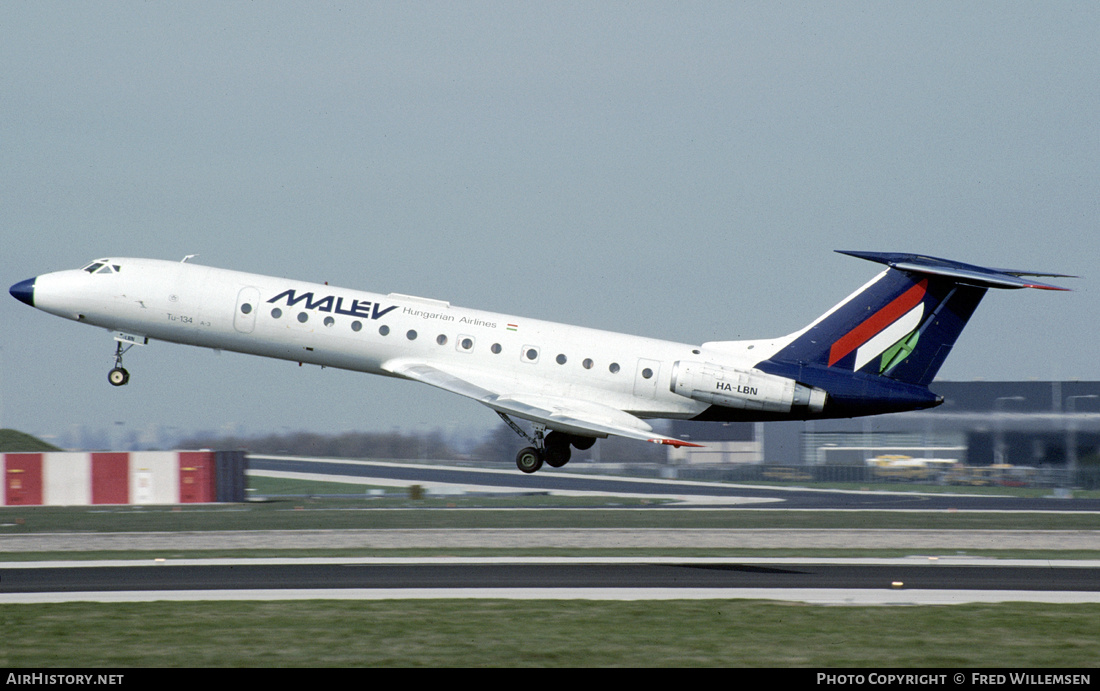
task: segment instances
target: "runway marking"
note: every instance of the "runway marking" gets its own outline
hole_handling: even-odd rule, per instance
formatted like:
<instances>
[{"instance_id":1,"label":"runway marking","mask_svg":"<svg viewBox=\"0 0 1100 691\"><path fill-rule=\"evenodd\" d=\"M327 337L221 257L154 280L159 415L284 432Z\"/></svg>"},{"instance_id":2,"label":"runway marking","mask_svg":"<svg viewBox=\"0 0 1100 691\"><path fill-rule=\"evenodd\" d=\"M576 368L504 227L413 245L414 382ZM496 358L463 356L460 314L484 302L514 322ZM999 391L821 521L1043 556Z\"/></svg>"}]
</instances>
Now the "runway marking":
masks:
<instances>
[{"instance_id":1,"label":"runway marking","mask_svg":"<svg viewBox=\"0 0 1100 691\"><path fill-rule=\"evenodd\" d=\"M0 604L32 604L74 602L122 603L127 602L180 601L377 600L476 599L539 600L614 600L621 601L644 600L660 601L681 600L766 600L800 602L816 605L845 606L915 606L981 603L1032 602L1038 603L1100 604L1100 592L983 591L963 590L803 589L702 588L686 589L648 588L536 588L470 589L360 589L139 591L0 594Z\"/></svg>"},{"instance_id":2,"label":"runway marking","mask_svg":"<svg viewBox=\"0 0 1100 691\"><path fill-rule=\"evenodd\" d=\"M0 572L5 568L31 569L42 568L90 568L147 566L153 568L166 565L179 566L314 565L406 565L533 564L540 565L653 564L676 565L707 564L897 566L989 566L1028 568L1100 568L1100 559L1007 559L966 556L915 555L906 557L877 558L872 557L746 557L604 556L451 556L429 557L279 557L175 558L145 558L98 560L68 560L0 563Z\"/></svg>"}]
</instances>

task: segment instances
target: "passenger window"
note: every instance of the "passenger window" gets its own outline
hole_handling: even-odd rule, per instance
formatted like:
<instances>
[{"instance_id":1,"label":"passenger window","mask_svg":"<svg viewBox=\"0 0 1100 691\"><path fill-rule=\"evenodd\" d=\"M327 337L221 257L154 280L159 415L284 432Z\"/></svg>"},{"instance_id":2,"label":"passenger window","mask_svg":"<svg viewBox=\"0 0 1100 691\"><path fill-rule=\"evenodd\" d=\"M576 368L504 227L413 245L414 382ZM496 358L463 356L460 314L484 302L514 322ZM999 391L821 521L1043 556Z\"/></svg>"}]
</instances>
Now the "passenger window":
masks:
<instances>
[{"instance_id":1,"label":"passenger window","mask_svg":"<svg viewBox=\"0 0 1100 691\"><path fill-rule=\"evenodd\" d=\"M335 324L335 320L333 317L329 316L324 319L324 325L327 327L331 327Z\"/></svg>"},{"instance_id":2,"label":"passenger window","mask_svg":"<svg viewBox=\"0 0 1100 691\"><path fill-rule=\"evenodd\" d=\"M586 369L591 369L593 366L593 360L589 358L587 358L582 361L582 366Z\"/></svg>"},{"instance_id":3,"label":"passenger window","mask_svg":"<svg viewBox=\"0 0 1100 691\"><path fill-rule=\"evenodd\" d=\"M556 358L556 362L560 365L564 365L567 361L567 357L563 354L559 354Z\"/></svg>"},{"instance_id":4,"label":"passenger window","mask_svg":"<svg viewBox=\"0 0 1100 691\"><path fill-rule=\"evenodd\" d=\"M437 338L436 340L438 345L442 345L441 346L446 344L448 339L446 335L440 334Z\"/></svg>"},{"instance_id":5,"label":"passenger window","mask_svg":"<svg viewBox=\"0 0 1100 691\"><path fill-rule=\"evenodd\" d=\"M523 359L528 362L534 363L538 361L539 355L539 351L536 347L530 346L525 346L523 349Z\"/></svg>"},{"instance_id":6,"label":"passenger window","mask_svg":"<svg viewBox=\"0 0 1100 691\"><path fill-rule=\"evenodd\" d=\"M502 351L502 346L498 343L494 343L490 349L493 354L500 354Z\"/></svg>"},{"instance_id":7,"label":"passenger window","mask_svg":"<svg viewBox=\"0 0 1100 691\"><path fill-rule=\"evenodd\" d=\"M301 323L305 323L308 321L309 317L308 313L302 312L297 315L297 320Z\"/></svg>"},{"instance_id":8,"label":"passenger window","mask_svg":"<svg viewBox=\"0 0 1100 691\"><path fill-rule=\"evenodd\" d=\"M277 307L271 310L271 316L276 319L281 318L282 314L282 310Z\"/></svg>"},{"instance_id":9,"label":"passenger window","mask_svg":"<svg viewBox=\"0 0 1100 691\"><path fill-rule=\"evenodd\" d=\"M609 367L609 371L614 374L619 372L620 371L620 367L618 363L611 363Z\"/></svg>"},{"instance_id":10,"label":"passenger window","mask_svg":"<svg viewBox=\"0 0 1100 691\"><path fill-rule=\"evenodd\" d=\"M409 341L416 340L417 336L417 332L414 330L409 330L406 335Z\"/></svg>"},{"instance_id":11,"label":"passenger window","mask_svg":"<svg viewBox=\"0 0 1100 691\"><path fill-rule=\"evenodd\" d=\"M386 325L381 325L379 328L379 334L383 336L387 336L390 332L390 328Z\"/></svg>"},{"instance_id":12,"label":"passenger window","mask_svg":"<svg viewBox=\"0 0 1100 691\"><path fill-rule=\"evenodd\" d=\"M355 332L359 332L362 328L362 323L357 320L352 322L351 329Z\"/></svg>"},{"instance_id":13,"label":"passenger window","mask_svg":"<svg viewBox=\"0 0 1100 691\"><path fill-rule=\"evenodd\" d=\"M472 351L474 344L474 340L470 337L466 336L464 337L460 337L458 344L460 350L465 351Z\"/></svg>"}]
</instances>

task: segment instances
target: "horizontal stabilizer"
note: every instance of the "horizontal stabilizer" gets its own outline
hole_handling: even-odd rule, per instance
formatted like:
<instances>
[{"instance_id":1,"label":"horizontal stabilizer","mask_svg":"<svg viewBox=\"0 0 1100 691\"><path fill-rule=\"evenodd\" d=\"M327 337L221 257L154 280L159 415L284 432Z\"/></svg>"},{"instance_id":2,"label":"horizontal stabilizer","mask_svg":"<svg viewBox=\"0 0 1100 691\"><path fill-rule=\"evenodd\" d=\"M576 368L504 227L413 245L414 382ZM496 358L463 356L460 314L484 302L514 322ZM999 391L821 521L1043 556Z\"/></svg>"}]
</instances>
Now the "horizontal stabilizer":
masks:
<instances>
[{"instance_id":1,"label":"horizontal stabilizer","mask_svg":"<svg viewBox=\"0 0 1100 691\"><path fill-rule=\"evenodd\" d=\"M1041 282L1025 279L1024 277L1076 278L1076 276L1054 273L1008 269L999 269L977 266L930 256L902 253L854 251L836 251L840 253L887 265L898 270L919 274L935 275L947 277L968 285L991 288L1011 289L1030 288L1065 291L1070 289Z\"/></svg>"}]
</instances>

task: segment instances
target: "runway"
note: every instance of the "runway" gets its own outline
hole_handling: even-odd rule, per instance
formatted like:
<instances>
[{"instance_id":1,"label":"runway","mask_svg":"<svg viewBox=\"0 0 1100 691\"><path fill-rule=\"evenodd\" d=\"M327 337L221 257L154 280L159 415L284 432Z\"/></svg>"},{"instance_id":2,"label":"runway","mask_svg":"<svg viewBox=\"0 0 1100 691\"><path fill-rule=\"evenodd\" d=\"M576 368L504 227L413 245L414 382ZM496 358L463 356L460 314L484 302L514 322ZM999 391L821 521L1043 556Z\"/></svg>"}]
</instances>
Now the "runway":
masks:
<instances>
[{"instance_id":1,"label":"runway","mask_svg":"<svg viewBox=\"0 0 1100 691\"><path fill-rule=\"evenodd\" d=\"M490 557L478 558L249 559L86 562L12 564L0 569L0 603L83 601L369 599L486 598L519 599L771 599L823 604L949 604L1010 601L1100 603L1100 561L1078 561L938 559L666 558L532 558Z\"/></svg>"},{"instance_id":2,"label":"runway","mask_svg":"<svg viewBox=\"0 0 1100 691\"><path fill-rule=\"evenodd\" d=\"M730 549L907 549L917 556L896 559L633 556L617 557L492 557L144 559L107 561L0 562L0 603L91 601L505 598L510 599L763 599L839 605L900 605L1014 601L1100 603L1100 561L984 559L949 555L968 550L1096 551L1100 546L1100 534L1094 530L816 530L812 529L534 528L433 529L249 530L190 532L48 533L0 536L0 553L36 552L129 551L150 555L207 550L246 554L252 550L496 549L637 550ZM754 510L1043 512L1068 513L1100 511L1100 501L1093 500L845 491L596 476L556 472L525 475L514 470L493 470L399 463L263 457L251 457L249 472L403 488L413 483L444 494L467 492L634 496L671 501L621 511L690 511L704 507Z\"/></svg>"}]
</instances>

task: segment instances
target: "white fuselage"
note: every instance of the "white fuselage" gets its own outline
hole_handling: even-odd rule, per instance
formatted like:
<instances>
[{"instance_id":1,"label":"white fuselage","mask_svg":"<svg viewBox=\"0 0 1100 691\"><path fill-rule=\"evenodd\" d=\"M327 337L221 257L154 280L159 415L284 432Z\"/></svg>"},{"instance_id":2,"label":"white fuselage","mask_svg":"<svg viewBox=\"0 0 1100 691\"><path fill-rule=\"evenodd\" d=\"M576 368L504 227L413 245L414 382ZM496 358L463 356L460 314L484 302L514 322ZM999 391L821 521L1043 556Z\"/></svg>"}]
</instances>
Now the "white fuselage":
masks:
<instances>
[{"instance_id":1,"label":"white fuselage","mask_svg":"<svg viewBox=\"0 0 1100 691\"><path fill-rule=\"evenodd\" d=\"M709 407L706 403L670 391L671 366L678 360L703 361L748 368L775 352L787 339L690 345L457 307L445 302L396 294L380 294L177 262L122 258L103 260L110 269L100 274L78 269L37 276L34 287L34 306L48 312L117 332L121 340L136 337L239 352L392 377L395 363L406 361L429 362L438 369L491 390L589 401L647 418L691 418Z\"/></svg>"}]
</instances>

